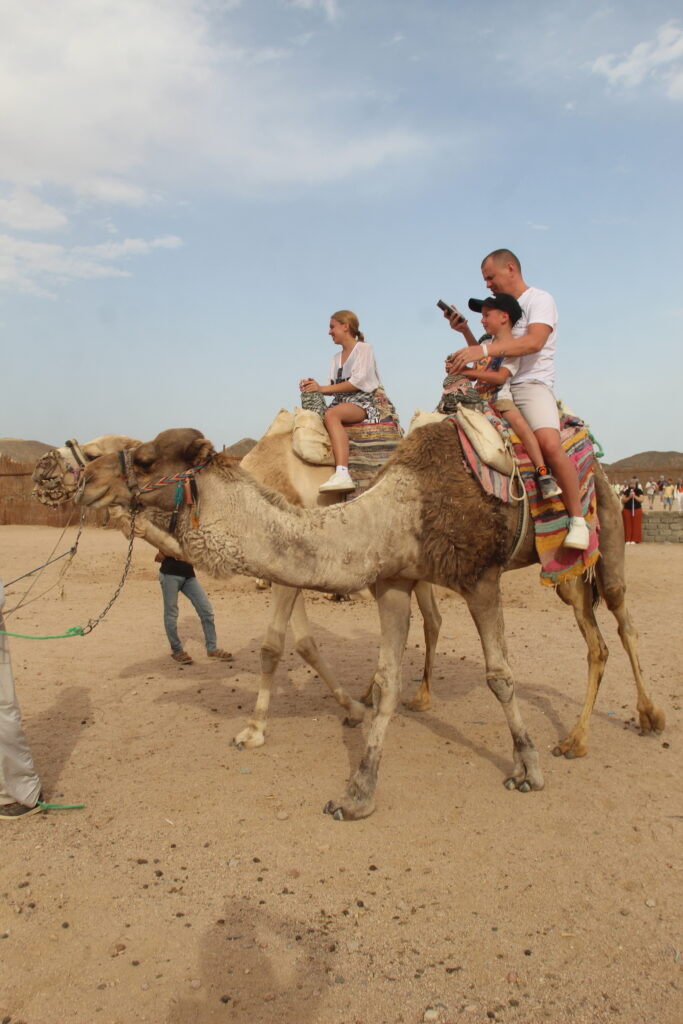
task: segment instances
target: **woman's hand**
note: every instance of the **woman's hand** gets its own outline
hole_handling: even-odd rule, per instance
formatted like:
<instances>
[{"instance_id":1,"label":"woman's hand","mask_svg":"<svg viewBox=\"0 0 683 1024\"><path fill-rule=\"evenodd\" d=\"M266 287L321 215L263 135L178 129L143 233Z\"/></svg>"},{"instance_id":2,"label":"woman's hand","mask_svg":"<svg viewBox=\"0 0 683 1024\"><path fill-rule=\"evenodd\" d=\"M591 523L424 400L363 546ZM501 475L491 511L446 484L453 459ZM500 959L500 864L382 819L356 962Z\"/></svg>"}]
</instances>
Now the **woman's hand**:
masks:
<instances>
[{"instance_id":1,"label":"woman's hand","mask_svg":"<svg viewBox=\"0 0 683 1024\"><path fill-rule=\"evenodd\" d=\"M300 391L305 393L316 392L321 392L321 386L314 378L305 378L300 381Z\"/></svg>"}]
</instances>

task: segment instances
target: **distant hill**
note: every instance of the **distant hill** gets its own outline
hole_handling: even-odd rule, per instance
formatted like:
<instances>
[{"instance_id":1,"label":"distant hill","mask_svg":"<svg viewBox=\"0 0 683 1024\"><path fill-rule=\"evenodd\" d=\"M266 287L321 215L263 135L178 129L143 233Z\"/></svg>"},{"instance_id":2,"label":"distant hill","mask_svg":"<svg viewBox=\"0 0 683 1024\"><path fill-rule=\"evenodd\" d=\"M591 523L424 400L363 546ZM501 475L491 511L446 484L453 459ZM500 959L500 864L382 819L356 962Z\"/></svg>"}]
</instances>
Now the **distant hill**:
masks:
<instances>
[{"instance_id":1,"label":"distant hill","mask_svg":"<svg viewBox=\"0 0 683 1024\"><path fill-rule=\"evenodd\" d=\"M30 463L35 462L46 452L56 447L55 445L37 441L16 439L14 438L0 438L0 455L11 459L20 463Z\"/></svg>"},{"instance_id":2,"label":"distant hill","mask_svg":"<svg viewBox=\"0 0 683 1024\"><path fill-rule=\"evenodd\" d=\"M660 476L670 477L676 480L683 477L683 453L672 451L665 452L649 451L633 455L610 464L606 463L602 464L611 482L621 482L625 479L635 475L643 482L650 478L656 479Z\"/></svg>"},{"instance_id":3,"label":"distant hill","mask_svg":"<svg viewBox=\"0 0 683 1024\"><path fill-rule=\"evenodd\" d=\"M257 443L254 439L248 438L244 438L232 445L225 448L226 454L240 458L247 455Z\"/></svg>"}]
</instances>

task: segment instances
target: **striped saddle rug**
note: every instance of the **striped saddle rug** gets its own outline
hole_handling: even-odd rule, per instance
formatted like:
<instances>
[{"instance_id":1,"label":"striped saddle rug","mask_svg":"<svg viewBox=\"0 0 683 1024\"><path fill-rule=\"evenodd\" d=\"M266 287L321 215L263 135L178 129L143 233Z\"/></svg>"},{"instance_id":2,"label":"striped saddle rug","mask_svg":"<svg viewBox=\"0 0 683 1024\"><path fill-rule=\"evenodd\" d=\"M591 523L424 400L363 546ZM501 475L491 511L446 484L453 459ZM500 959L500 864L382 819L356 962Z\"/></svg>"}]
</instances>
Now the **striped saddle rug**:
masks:
<instances>
[{"instance_id":1,"label":"striped saddle rug","mask_svg":"<svg viewBox=\"0 0 683 1024\"><path fill-rule=\"evenodd\" d=\"M541 584L548 586L555 586L565 581L591 572L598 559L599 526L592 468L595 455L592 438L586 425L579 418L564 415L561 419L561 435L562 447L576 468L579 480L581 507L590 532L589 548L584 552L563 547L563 541L569 526L567 513L561 498L543 499L537 486L534 466L515 434L511 438L534 525L536 549L541 565ZM483 464L455 419L449 417L458 431L466 468L476 476L484 491L507 503L512 500L510 479ZM486 416L500 430L507 429L492 407L486 406Z\"/></svg>"}]
</instances>

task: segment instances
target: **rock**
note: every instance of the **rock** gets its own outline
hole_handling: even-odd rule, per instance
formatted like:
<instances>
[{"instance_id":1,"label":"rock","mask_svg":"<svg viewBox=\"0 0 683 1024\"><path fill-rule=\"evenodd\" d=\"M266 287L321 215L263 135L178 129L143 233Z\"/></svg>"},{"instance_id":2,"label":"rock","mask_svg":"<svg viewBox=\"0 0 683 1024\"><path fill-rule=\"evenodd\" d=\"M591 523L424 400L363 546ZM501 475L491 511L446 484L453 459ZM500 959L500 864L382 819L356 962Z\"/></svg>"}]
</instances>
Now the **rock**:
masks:
<instances>
[{"instance_id":1,"label":"rock","mask_svg":"<svg viewBox=\"0 0 683 1024\"><path fill-rule=\"evenodd\" d=\"M650 908L654 908L656 905L655 899L650 898L646 900L645 901L645 905Z\"/></svg>"},{"instance_id":2,"label":"rock","mask_svg":"<svg viewBox=\"0 0 683 1024\"><path fill-rule=\"evenodd\" d=\"M429 1008L424 1011L423 1017L423 1022L431 1022L438 1021L440 1016L440 1011L434 1008Z\"/></svg>"},{"instance_id":3,"label":"rock","mask_svg":"<svg viewBox=\"0 0 683 1024\"><path fill-rule=\"evenodd\" d=\"M191 988L196 990L200 988L201 986L201 981L197 979L193 979L190 983Z\"/></svg>"},{"instance_id":4,"label":"rock","mask_svg":"<svg viewBox=\"0 0 683 1024\"><path fill-rule=\"evenodd\" d=\"M277 820L282 821L288 820L289 816L287 812L283 810L277 812L276 816Z\"/></svg>"}]
</instances>

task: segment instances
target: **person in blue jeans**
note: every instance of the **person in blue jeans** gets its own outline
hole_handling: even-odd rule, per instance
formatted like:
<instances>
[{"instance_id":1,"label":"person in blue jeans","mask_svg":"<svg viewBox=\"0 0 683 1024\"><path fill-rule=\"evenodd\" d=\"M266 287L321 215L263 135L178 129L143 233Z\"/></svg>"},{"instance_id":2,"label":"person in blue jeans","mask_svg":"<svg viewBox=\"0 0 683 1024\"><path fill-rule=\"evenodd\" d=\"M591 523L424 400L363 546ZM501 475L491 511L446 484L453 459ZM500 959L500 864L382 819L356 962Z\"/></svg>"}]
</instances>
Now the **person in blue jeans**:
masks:
<instances>
[{"instance_id":1,"label":"person in blue jeans","mask_svg":"<svg viewBox=\"0 0 683 1024\"><path fill-rule=\"evenodd\" d=\"M192 664L193 660L188 653L184 651L177 629L178 611L178 596L180 592L189 599L198 615L203 629L207 653L208 657L222 661L232 661L232 654L218 647L212 606L190 563L167 556L159 552L154 560L160 563L160 583L162 591L164 608L164 627L172 649L171 657L180 664L187 665Z\"/></svg>"}]
</instances>

